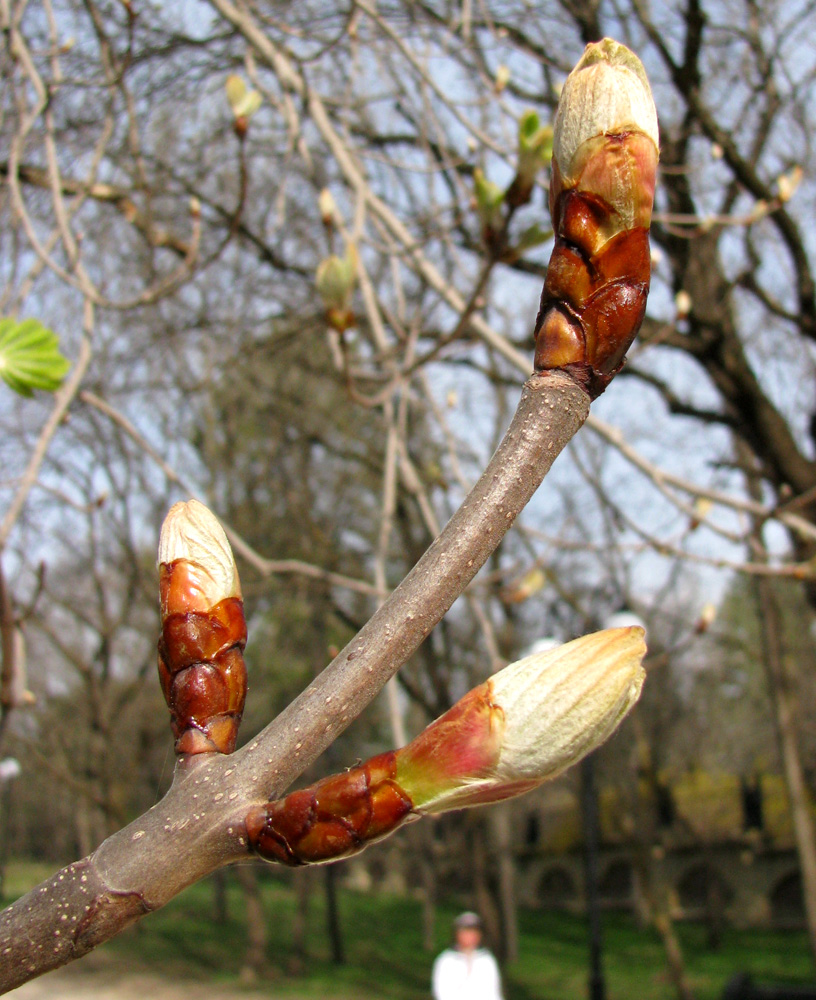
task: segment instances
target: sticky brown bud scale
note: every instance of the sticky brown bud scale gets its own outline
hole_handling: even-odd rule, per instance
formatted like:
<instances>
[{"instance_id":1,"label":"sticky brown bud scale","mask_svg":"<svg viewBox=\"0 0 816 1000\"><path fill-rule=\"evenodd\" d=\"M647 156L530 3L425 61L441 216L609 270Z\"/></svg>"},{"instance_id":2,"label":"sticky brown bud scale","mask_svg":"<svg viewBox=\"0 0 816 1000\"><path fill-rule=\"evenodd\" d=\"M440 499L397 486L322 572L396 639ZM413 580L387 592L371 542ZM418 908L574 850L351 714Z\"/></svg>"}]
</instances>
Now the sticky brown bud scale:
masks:
<instances>
[{"instance_id":1,"label":"sticky brown bud scale","mask_svg":"<svg viewBox=\"0 0 816 1000\"><path fill-rule=\"evenodd\" d=\"M570 372L593 398L601 393L620 367L644 317L650 281L649 227L654 193L657 158L657 120L644 69L635 56L619 44L607 39L588 48L565 85L555 123L555 146L549 204L556 238L536 322L535 369L540 372L556 368Z\"/></svg>"},{"instance_id":2,"label":"sticky brown bud scale","mask_svg":"<svg viewBox=\"0 0 816 1000\"><path fill-rule=\"evenodd\" d=\"M292 793L281 800L253 807L246 816L247 835L251 846L264 860L295 866L332 861L358 853L371 843L391 833L412 817L413 802L396 781L396 753L391 751L379 755L341 774L328 777L307 788Z\"/></svg>"},{"instance_id":3,"label":"sticky brown bud scale","mask_svg":"<svg viewBox=\"0 0 816 1000\"><path fill-rule=\"evenodd\" d=\"M246 697L247 677L243 654L247 636L242 600L231 596L206 611L176 611L163 616L158 662L161 687L171 712L171 727L176 740L176 753L187 754L206 752L231 753L234 748ZM172 563L161 567L161 587L163 596L174 590L173 576L184 572L184 568Z\"/></svg>"},{"instance_id":4,"label":"sticky brown bud scale","mask_svg":"<svg viewBox=\"0 0 816 1000\"><path fill-rule=\"evenodd\" d=\"M237 571L227 537L214 515L202 504L193 500L174 505L163 524L159 547L160 601L162 631L158 649L158 670L161 687L171 713L171 723L177 754L230 753L234 749L247 691L247 674L243 656L247 633Z\"/></svg>"}]
</instances>

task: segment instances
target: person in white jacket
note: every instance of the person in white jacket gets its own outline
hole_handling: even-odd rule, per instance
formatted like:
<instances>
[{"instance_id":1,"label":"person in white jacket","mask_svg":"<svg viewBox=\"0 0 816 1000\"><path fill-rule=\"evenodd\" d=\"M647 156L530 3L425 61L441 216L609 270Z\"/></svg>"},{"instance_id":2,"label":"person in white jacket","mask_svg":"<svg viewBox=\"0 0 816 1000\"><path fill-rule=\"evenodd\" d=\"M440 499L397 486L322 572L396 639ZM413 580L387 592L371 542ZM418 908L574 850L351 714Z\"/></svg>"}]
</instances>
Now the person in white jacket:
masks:
<instances>
[{"instance_id":1,"label":"person in white jacket","mask_svg":"<svg viewBox=\"0 0 816 1000\"><path fill-rule=\"evenodd\" d=\"M502 1000L500 973L495 958L488 949L481 948L482 930L480 918L474 912L464 912L454 920L455 947L443 951L434 962L432 976L432 991L434 1000Z\"/></svg>"}]
</instances>

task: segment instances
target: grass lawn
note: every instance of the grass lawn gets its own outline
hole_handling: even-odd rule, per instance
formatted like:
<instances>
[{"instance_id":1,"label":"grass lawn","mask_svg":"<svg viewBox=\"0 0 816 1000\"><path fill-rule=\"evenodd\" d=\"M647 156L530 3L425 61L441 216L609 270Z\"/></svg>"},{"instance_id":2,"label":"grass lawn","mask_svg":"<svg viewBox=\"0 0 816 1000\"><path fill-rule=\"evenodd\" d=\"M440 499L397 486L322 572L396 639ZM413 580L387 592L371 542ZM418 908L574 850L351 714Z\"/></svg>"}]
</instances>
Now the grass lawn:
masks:
<instances>
[{"instance_id":1,"label":"grass lawn","mask_svg":"<svg viewBox=\"0 0 816 1000\"><path fill-rule=\"evenodd\" d=\"M291 873L263 869L261 879L269 942L268 952L274 997L288 998L427 1000L432 955L422 949L420 904L413 899L340 891L339 906L347 963L339 968L330 961L321 873L314 873L308 916L308 959L304 975L292 976L292 928L296 905ZM237 984L246 946L242 891L233 878L228 876L228 922L214 922L214 890L210 880L190 888L173 902L103 947L108 958L157 972L182 984L194 979ZM693 924L678 927L696 1000L719 1000L725 983L736 971L749 970L757 980L801 982L816 980L804 932L726 931L719 951L707 950L705 928ZM581 917L525 910L520 913L520 960L504 970L506 1000L580 1000L587 995L587 928ZM609 1000L672 1000L674 994L667 973L660 940L653 931L639 931L629 917L612 913L604 918L604 958ZM7 872L6 895L12 897L51 873L42 866L12 863ZM437 951L448 943L450 923L457 909L445 905L437 912Z\"/></svg>"}]
</instances>

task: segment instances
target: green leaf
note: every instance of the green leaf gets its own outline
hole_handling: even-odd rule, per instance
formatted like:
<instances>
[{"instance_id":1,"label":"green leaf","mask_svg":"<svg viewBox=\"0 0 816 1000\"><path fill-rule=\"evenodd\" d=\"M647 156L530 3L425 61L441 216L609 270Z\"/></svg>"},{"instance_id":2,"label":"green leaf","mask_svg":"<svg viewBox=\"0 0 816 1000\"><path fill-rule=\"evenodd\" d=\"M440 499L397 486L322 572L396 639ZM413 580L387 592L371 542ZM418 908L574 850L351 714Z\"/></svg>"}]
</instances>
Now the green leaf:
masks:
<instances>
[{"instance_id":1,"label":"green leaf","mask_svg":"<svg viewBox=\"0 0 816 1000\"><path fill-rule=\"evenodd\" d=\"M70 362L59 352L57 335L34 318L21 321L9 318L0 318L0 376L12 390L23 396L30 397L36 389L53 392L60 386L70 367Z\"/></svg>"},{"instance_id":2,"label":"green leaf","mask_svg":"<svg viewBox=\"0 0 816 1000\"><path fill-rule=\"evenodd\" d=\"M482 211L489 212L499 207L504 197L504 191L495 183L487 179L481 168L476 168L473 173L474 191L478 209Z\"/></svg>"}]
</instances>

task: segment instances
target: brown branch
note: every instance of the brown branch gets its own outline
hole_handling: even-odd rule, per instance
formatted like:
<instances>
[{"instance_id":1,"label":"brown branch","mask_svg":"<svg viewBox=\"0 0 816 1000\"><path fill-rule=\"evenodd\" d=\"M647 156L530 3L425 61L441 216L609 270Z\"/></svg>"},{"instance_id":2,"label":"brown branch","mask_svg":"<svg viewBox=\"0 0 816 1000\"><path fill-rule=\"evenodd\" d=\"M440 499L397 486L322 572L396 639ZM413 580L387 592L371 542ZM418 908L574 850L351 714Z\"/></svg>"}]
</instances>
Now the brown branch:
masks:
<instances>
[{"instance_id":1,"label":"brown branch","mask_svg":"<svg viewBox=\"0 0 816 1000\"><path fill-rule=\"evenodd\" d=\"M806 539L816 538L816 527L805 518L789 512L783 507L768 507L757 501L728 494L718 490L702 487L652 463L628 444L620 430L591 415L587 421L587 426L600 435L609 444L616 448L623 457L642 472L673 505L678 506L677 498L669 488L681 490L691 496L709 499L717 504L761 518L778 520L796 535Z\"/></svg>"},{"instance_id":2,"label":"brown branch","mask_svg":"<svg viewBox=\"0 0 816 1000\"><path fill-rule=\"evenodd\" d=\"M483 565L540 484L556 457L588 417L588 397L568 376L552 373L532 377L525 385L513 422L481 478L431 547L358 635L301 695L250 744L231 756L203 754L179 763L173 785L161 803L104 842L93 854L61 871L0 914L0 991L4 992L84 954L152 910L159 908L190 884L219 867L248 855L244 818L250 806L278 796L343 731L414 652Z\"/></svg>"},{"instance_id":3,"label":"brown branch","mask_svg":"<svg viewBox=\"0 0 816 1000\"><path fill-rule=\"evenodd\" d=\"M668 411L675 415L688 416L704 424L719 424L733 428L735 423L734 417L717 410L700 408L687 401L662 377L647 370L639 368L631 363L621 372L621 376L636 378L655 389L660 395Z\"/></svg>"}]
</instances>

